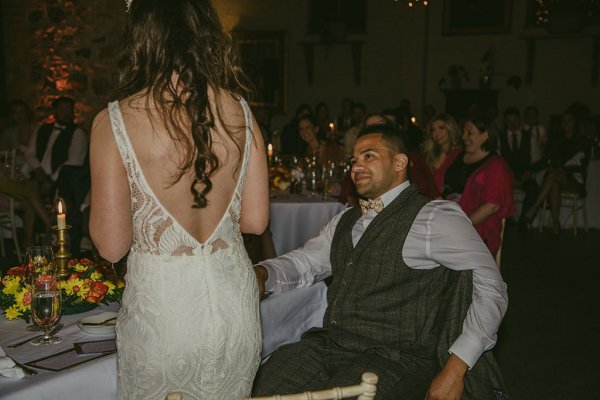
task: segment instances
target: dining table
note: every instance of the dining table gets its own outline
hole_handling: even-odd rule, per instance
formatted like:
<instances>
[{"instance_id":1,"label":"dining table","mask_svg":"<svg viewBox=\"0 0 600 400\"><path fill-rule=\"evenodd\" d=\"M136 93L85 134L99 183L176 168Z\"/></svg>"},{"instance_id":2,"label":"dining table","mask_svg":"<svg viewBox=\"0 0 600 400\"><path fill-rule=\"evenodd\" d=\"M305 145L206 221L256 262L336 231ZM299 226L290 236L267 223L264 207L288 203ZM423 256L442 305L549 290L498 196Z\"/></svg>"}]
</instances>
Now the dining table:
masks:
<instances>
[{"instance_id":1,"label":"dining table","mask_svg":"<svg viewBox=\"0 0 600 400\"><path fill-rule=\"evenodd\" d=\"M26 375L23 379L0 377L0 399L13 400L111 400L117 398L117 358L115 352L59 372L48 371L36 368L37 375ZM322 326L323 317L327 303L326 298L327 287L321 282L314 285L268 296L260 302L263 343L261 356L264 360L281 345L298 341L302 333L311 328ZM36 346L28 343L16 348L9 348L8 345L38 334L26 330L27 323L23 320L8 321L0 316L0 345L7 355L17 362L24 364L71 349L75 343L107 340L115 337L114 333L106 335L91 335L82 331L76 322L83 318L108 311L118 311L120 304L113 303L84 313L72 315L63 315L60 320L65 326L56 334L63 339L59 344Z\"/></svg>"},{"instance_id":2,"label":"dining table","mask_svg":"<svg viewBox=\"0 0 600 400\"><path fill-rule=\"evenodd\" d=\"M270 201L270 227L276 254L280 255L300 247L308 240L318 235L321 229L336 215L348 207L340 202L335 198L323 196L319 194L272 194Z\"/></svg>"}]
</instances>

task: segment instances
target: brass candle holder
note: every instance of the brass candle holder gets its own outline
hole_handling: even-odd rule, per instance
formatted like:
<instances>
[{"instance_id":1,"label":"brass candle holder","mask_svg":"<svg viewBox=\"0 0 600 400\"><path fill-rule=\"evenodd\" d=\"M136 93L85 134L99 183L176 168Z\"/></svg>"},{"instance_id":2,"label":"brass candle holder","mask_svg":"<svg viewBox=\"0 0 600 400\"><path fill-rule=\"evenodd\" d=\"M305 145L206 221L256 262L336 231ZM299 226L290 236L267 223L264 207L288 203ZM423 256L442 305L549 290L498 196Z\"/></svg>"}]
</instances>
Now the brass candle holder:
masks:
<instances>
[{"instance_id":1,"label":"brass candle holder","mask_svg":"<svg viewBox=\"0 0 600 400\"><path fill-rule=\"evenodd\" d=\"M66 225L65 228L60 228L57 226L52 227L53 230L57 231L58 240L57 241L57 250L54 255L58 266L57 274L59 278L64 279L68 277L69 273L67 267L68 262L71 258L71 254L68 249L66 236L67 234L67 230L71 228L71 225Z\"/></svg>"}]
</instances>

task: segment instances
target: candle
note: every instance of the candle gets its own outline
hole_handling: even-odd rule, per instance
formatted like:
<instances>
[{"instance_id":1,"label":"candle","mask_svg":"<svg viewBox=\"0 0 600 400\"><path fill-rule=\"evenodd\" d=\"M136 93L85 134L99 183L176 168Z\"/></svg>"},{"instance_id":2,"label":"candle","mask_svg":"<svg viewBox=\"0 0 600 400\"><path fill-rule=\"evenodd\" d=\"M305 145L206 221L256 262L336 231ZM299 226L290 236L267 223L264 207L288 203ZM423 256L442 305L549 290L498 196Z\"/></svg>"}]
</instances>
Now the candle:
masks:
<instances>
[{"instance_id":1,"label":"candle","mask_svg":"<svg viewBox=\"0 0 600 400\"><path fill-rule=\"evenodd\" d=\"M416 118L415 117L411 117L411 120L412 124L416 124Z\"/></svg>"},{"instance_id":2,"label":"candle","mask_svg":"<svg viewBox=\"0 0 600 400\"><path fill-rule=\"evenodd\" d=\"M332 132L332 134L335 130L335 126L333 122L329 123L330 132Z\"/></svg>"},{"instance_id":3,"label":"candle","mask_svg":"<svg viewBox=\"0 0 600 400\"><path fill-rule=\"evenodd\" d=\"M58 210L57 217L57 223L58 229L66 229L66 216L64 212L63 211L62 201L58 201L57 212Z\"/></svg>"},{"instance_id":4,"label":"candle","mask_svg":"<svg viewBox=\"0 0 600 400\"><path fill-rule=\"evenodd\" d=\"M271 143L269 143L267 147L268 163L269 166L271 166L272 162L273 151L273 147Z\"/></svg>"}]
</instances>

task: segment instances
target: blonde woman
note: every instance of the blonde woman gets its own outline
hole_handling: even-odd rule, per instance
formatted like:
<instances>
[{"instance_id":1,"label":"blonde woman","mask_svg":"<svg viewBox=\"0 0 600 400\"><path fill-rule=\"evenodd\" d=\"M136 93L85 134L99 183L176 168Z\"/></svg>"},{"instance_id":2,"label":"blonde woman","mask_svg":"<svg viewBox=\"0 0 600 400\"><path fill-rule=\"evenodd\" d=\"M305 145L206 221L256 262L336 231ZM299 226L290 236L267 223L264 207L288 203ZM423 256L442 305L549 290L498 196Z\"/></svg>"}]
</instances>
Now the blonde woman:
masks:
<instances>
[{"instance_id":1,"label":"blonde woman","mask_svg":"<svg viewBox=\"0 0 600 400\"><path fill-rule=\"evenodd\" d=\"M434 178L436 187L440 194L443 192L445 172L462 150L461 132L454 118L447 114L438 114L428 123L422 148L426 163L430 168Z\"/></svg>"}]
</instances>

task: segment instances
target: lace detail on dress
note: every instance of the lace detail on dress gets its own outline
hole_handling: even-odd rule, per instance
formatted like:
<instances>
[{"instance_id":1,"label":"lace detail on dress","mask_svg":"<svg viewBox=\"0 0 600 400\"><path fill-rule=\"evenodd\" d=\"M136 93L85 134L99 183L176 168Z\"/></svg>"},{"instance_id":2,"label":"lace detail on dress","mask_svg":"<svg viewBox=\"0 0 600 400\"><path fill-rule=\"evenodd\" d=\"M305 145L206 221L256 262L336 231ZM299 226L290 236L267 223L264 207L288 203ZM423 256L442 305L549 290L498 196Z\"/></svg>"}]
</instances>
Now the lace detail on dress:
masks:
<instances>
[{"instance_id":1,"label":"lace detail on dress","mask_svg":"<svg viewBox=\"0 0 600 400\"><path fill-rule=\"evenodd\" d=\"M132 246L132 250L153 255L165 255L182 256L199 254L204 248L204 244L200 243L185 230L180 225L160 203L147 182L142 171L126 131L118 100L108 104L108 109L113 133L126 170L131 192L131 208L134 234ZM227 246L220 244L217 248L224 249L230 247L235 242L239 243L242 239L239 235L239 223L241 208L241 194L244 188L253 136L252 118L248 104L243 98L238 98L244 110L246 125L246 134L243 158L237 185L227 211L207 241L211 246L211 252L214 248L213 243L217 238L225 242Z\"/></svg>"},{"instance_id":2,"label":"lace detail on dress","mask_svg":"<svg viewBox=\"0 0 600 400\"><path fill-rule=\"evenodd\" d=\"M118 356L118 394L120 400L164 400L168 392L180 391L186 400L204 399L219 400L241 399L250 395L254 376L259 365L261 342L258 289L251 263L245 250L239 228L241 197L245 182L253 138L250 112L247 103L240 98L246 118L246 143L237 185L228 208L212 234L203 244L195 240L159 202L145 179L127 135L118 103L109 103L109 113L115 138L126 169L132 196L133 244L127 262L126 284L122 305L116 325Z\"/></svg>"}]
</instances>

